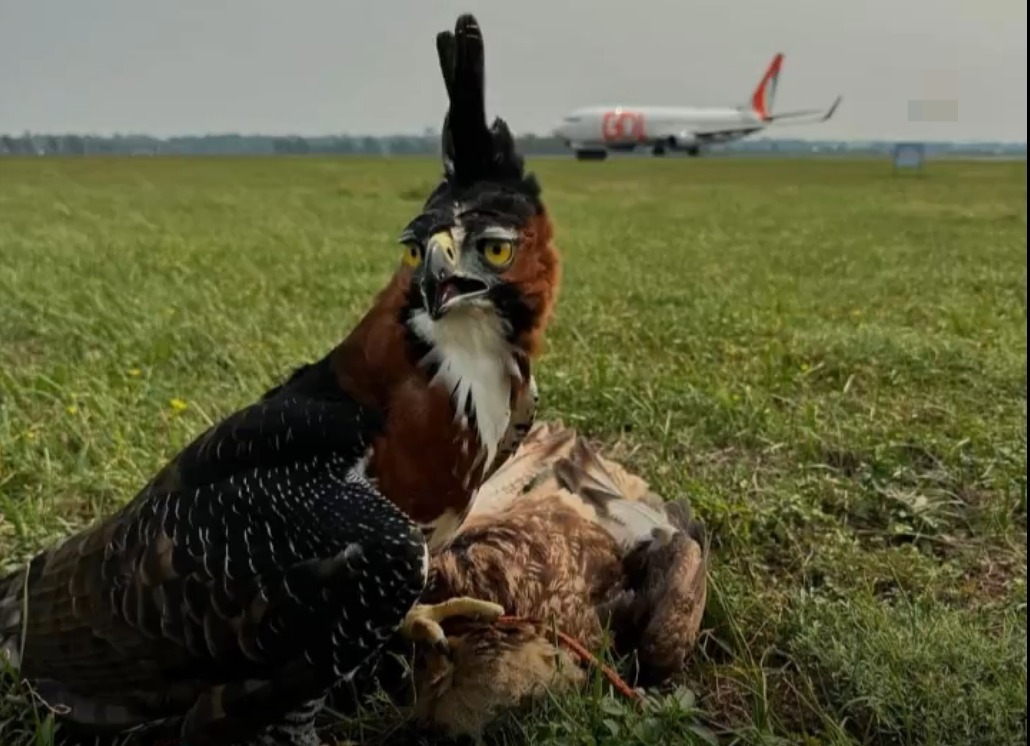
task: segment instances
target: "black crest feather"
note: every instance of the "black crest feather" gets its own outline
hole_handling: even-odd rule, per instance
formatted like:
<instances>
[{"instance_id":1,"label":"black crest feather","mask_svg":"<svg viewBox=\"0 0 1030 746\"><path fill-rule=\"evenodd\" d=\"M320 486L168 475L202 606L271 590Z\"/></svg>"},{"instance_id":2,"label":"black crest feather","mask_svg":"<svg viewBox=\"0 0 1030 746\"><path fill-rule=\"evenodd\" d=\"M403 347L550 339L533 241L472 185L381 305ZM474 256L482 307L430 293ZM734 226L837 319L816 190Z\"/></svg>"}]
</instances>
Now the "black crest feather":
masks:
<instances>
[{"instance_id":1,"label":"black crest feather","mask_svg":"<svg viewBox=\"0 0 1030 746\"><path fill-rule=\"evenodd\" d=\"M480 182L492 182L512 187L535 200L540 190L534 177L525 174L523 158L517 151L514 139L506 123L498 117L488 128L485 107L485 60L483 36L479 24L472 14L462 14L457 20L454 31L443 31L436 36L436 43L440 66L449 99L449 108L444 120L442 139L446 181L452 189L462 190Z\"/></svg>"}]
</instances>

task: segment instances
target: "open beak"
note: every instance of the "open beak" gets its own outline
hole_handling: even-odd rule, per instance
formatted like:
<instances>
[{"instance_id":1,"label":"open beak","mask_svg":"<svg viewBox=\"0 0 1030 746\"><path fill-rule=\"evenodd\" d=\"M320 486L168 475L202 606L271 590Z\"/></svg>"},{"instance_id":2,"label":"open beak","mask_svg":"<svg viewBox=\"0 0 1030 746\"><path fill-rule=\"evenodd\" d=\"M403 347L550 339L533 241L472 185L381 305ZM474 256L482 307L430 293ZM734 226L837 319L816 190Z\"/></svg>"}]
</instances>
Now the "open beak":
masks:
<instances>
[{"instance_id":1,"label":"open beak","mask_svg":"<svg viewBox=\"0 0 1030 746\"><path fill-rule=\"evenodd\" d=\"M486 294L488 289L486 283L481 280L461 274L458 270L455 251L436 242L430 242L420 286L424 304L431 318L438 319L454 308Z\"/></svg>"}]
</instances>

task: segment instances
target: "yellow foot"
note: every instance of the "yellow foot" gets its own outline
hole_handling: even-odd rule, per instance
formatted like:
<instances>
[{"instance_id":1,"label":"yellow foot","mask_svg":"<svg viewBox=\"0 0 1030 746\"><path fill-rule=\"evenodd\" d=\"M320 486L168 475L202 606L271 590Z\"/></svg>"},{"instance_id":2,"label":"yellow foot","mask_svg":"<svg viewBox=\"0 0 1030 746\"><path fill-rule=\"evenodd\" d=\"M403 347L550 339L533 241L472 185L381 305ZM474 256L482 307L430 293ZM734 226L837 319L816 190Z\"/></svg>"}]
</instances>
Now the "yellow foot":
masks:
<instances>
[{"instance_id":1,"label":"yellow foot","mask_svg":"<svg viewBox=\"0 0 1030 746\"><path fill-rule=\"evenodd\" d=\"M505 614L503 607L495 603L467 597L456 597L435 605L416 605L411 609L402 623L400 633L415 643L422 642L428 643L444 655L448 655L451 650L440 623L454 616L481 618L492 621Z\"/></svg>"}]
</instances>

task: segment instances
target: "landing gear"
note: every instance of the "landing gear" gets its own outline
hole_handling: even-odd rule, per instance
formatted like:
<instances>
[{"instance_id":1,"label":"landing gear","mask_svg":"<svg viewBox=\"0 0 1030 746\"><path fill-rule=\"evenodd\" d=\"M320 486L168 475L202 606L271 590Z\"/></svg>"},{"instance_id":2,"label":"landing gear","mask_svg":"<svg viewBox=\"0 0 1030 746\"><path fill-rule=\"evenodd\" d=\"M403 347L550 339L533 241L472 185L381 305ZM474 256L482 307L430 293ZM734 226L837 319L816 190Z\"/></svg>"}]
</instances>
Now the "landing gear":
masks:
<instances>
[{"instance_id":1,"label":"landing gear","mask_svg":"<svg viewBox=\"0 0 1030 746\"><path fill-rule=\"evenodd\" d=\"M685 148L686 154L691 157L698 157L700 154L700 148L696 146L689 146Z\"/></svg>"},{"instance_id":2,"label":"landing gear","mask_svg":"<svg viewBox=\"0 0 1030 746\"><path fill-rule=\"evenodd\" d=\"M577 160L604 160L607 156L607 150L575 150L575 156Z\"/></svg>"},{"instance_id":3,"label":"landing gear","mask_svg":"<svg viewBox=\"0 0 1030 746\"><path fill-rule=\"evenodd\" d=\"M654 143L652 150L653 155L656 157L664 156L666 152L666 146L664 142L658 142Z\"/></svg>"}]
</instances>

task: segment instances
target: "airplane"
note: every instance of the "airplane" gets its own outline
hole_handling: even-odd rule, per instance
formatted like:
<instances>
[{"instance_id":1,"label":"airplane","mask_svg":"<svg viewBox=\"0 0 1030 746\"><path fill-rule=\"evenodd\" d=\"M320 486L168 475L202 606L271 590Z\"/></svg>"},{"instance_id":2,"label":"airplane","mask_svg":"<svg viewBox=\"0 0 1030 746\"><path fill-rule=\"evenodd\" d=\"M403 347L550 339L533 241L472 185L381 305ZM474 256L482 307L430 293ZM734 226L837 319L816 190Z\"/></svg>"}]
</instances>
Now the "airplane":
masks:
<instances>
[{"instance_id":1,"label":"airplane","mask_svg":"<svg viewBox=\"0 0 1030 746\"><path fill-rule=\"evenodd\" d=\"M603 160L610 151L632 151L641 146L650 147L654 156L662 156L668 151L683 151L690 156L698 156L705 147L738 140L783 119L796 123L825 122L833 116L843 97L838 96L828 110L806 110L773 114L772 108L784 55L777 52L753 94L749 104L733 107L634 106L593 106L576 109L566 116L553 132L575 151L577 160Z\"/></svg>"}]
</instances>

